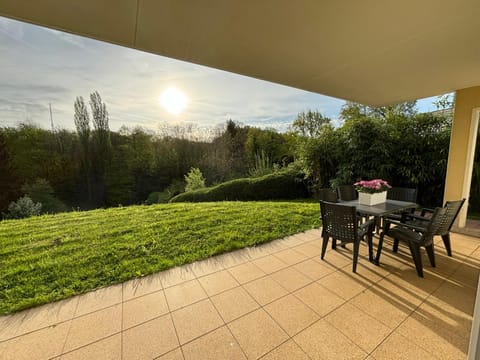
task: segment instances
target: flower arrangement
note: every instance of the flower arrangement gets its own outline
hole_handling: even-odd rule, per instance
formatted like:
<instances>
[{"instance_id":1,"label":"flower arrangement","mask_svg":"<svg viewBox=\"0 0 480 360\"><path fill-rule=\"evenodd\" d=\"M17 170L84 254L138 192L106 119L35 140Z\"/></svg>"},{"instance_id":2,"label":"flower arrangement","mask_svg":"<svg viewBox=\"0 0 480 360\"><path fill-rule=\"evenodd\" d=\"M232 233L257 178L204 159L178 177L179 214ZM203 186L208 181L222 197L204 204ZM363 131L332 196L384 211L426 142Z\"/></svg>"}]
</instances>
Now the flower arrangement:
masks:
<instances>
[{"instance_id":1,"label":"flower arrangement","mask_svg":"<svg viewBox=\"0 0 480 360\"><path fill-rule=\"evenodd\" d=\"M369 181L365 180L359 181L353 184L358 192L369 193L371 194L376 193L380 193L385 191L391 188L387 181L380 179L374 179Z\"/></svg>"}]
</instances>

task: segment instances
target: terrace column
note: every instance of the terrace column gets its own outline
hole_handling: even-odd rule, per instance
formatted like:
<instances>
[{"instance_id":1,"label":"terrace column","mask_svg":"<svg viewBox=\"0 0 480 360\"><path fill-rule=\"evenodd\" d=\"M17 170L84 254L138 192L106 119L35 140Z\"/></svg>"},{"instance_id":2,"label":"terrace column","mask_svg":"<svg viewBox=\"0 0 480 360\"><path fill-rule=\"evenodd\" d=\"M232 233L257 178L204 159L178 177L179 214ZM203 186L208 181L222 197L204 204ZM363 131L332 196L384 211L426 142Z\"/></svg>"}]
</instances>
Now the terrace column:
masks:
<instances>
[{"instance_id":1,"label":"terrace column","mask_svg":"<svg viewBox=\"0 0 480 360\"><path fill-rule=\"evenodd\" d=\"M445 184L444 201L453 200L464 198L468 201L470 190L477 132L480 109L480 86L456 90L456 95L452 128ZM460 227L465 227L468 206L464 205L458 217L456 226Z\"/></svg>"}]
</instances>

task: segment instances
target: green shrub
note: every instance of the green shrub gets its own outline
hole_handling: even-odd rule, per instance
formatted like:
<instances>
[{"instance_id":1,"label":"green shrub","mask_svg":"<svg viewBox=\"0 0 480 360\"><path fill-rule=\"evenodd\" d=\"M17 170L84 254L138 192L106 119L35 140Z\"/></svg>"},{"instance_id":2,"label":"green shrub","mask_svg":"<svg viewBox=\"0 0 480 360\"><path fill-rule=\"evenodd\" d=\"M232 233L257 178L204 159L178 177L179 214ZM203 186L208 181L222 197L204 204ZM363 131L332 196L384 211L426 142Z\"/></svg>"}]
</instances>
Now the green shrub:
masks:
<instances>
[{"instance_id":1,"label":"green shrub","mask_svg":"<svg viewBox=\"0 0 480 360\"><path fill-rule=\"evenodd\" d=\"M64 212L68 210L66 205L59 199L54 195L54 189L47 180L39 178L35 180L32 184L27 184L22 187L22 191L35 203L41 203L41 213L55 213Z\"/></svg>"},{"instance_id":2,"label":"green shrub","mask_svg":"<svg viewBox=\"0 0 480 360\"><path fill-rule=\"evenodd\" d=\"M174 180L170 185L161 192L154 192L150 193L144 204L150 205L160 203L167 203L173 197L183 192L185 188L185 183L180 180Z\"/></svg>"},{"instance_id":3,"label":"green shrub","mask_svg":"<svg viewBox=\"0 0 480 360\"><path fill-rule=\"evenodd\" d=\"M198 168L192 167L188 173L185 177L186 184L185 189L185 191L191 191L199 189L205 188L205 179L200 169Z\"/></svg>"},{"instance_id":4,"label":"green shrub","mask_svg":"<svg viewBox=\"0 0 480 360\"><path fill-rule=\"evenodd\" d=\"M274 172L274 165L268 155L262 150L259 152L255 153L254 158L254 167L249 170L249 175L252 177L260 177Z\"/></svg>"},{"instance_id":5,"label":"green shrub","mask_svg":"<svg viewBox=\"0 0 480 360\"><path fill-rule=\"evenodd\" d=\"M170 200L171 196L170 192L166 191L162 191L164 192L154 192L150 193L145 203L148 205L156 204L161 203L166 203Z\"/></svg>"},{"instance_id":6,"label":"green shrub","mask_svg":"<svg viewBox=\"0 0 480 360\"><path fill-rule=\"evenodd\" d=\"M20 198L15 202L11 202L8 208L8 212L5 217L8 219L18 219L25 218L33 216L39 216L42 208L42 203L34 203L28 196L24 196Z\"/></svg>"},{"instance_id":7,"label":"green shrub","mask_svg":"<svg viewBox=\"0 0 480 360\"><path fill-rule=\"evenodd\" d=\"M238 200L261 200L284 199L292 199L308 197L309 195L306 185L303 181L303 174L293 170L287 170L282 172L267 175L257 178L244 178L232 180L212 187L183 193L172 198L169 202L202 202L215 201Z\"/></svg>"},{"instance_id":8,"label":"green shrub","mask_svg":"<svg viewBox=\"0 0 480 360\"><path fill-rule=\"evenodd\" d=\"M173 180L172 182L164 191L169 193L170 197L170 198L184 192L185 190L185 183L183 180L175 179L177 180Z\"/></svg>"}]
</instances>

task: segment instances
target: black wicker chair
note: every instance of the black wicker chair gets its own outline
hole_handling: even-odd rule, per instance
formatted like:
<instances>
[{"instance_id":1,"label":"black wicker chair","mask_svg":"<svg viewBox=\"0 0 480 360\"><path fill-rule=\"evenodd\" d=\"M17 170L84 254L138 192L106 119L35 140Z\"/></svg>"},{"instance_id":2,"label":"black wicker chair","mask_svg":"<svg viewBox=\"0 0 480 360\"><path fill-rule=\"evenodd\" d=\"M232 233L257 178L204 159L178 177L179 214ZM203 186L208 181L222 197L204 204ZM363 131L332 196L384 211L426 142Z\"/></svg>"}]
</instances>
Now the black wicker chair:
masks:
<instances>
[{"instance_id":1,"label":"black wicker chair","mask_svg":"<svg viewBox=\"0 0 480 360\"><path fill-rule=\"evenodd\" d=\"M385 234L386 235L393 238L396 245L396 249L398 249L398 242L403 241L408 244L416 269L418 276L423 277L423 265L420 251L420 247L425 247L427 253L432 267L435 267L434 243L433 238L438 231L446 222L446 208L436 208L428 222L426 227L418 227L414 225L410 225L393 220L385 219L385 230L381 233L378 247L377 256L375 261L378 265ZM397 225L392 228L391 225Z\"/></svg>"},{"instance_id":2,"label":"black wicker chair","mask_svg":"<svg viewBox=\"0 0 480 360\"><path fill-rule=\"evenodd\" d=\"M417 195L417 190L414 188L393 187L387 190L387 199L392 200L411 202L416 203ZM403 212L396 214L391 214L386 217L387 219L400 221L402 218L402 214L407 213L407 212ZM382 226L382 221L381 217L376 219L377 233L378 233ZM409 212L412 213L414 213L415 209L413 207Z\"/></svg>"},{"instance_id":3,"label":"black wicker chair","mask_svg":"<svg viewBox=\"0 0 480 360\"><path fill-rule=\"evenodd\" d=\"M362 224L359 224L355 207L338 204L322 201L320 201L322 224L323 227L322 231L323 241L322 246L321 259L324 259L325 254L327 247L329 238L332 237L332 249L336 249L336 241L340 240L342 245L349 243L353 243L353 272L356 272L356 268L358 259L360 241L366 237L367 239L369 254L369 260L373 262L372 235L374 221L368 221Z\"/></svg>"},{"instance_id":4,"label":"black wicker chair","mask_svg":"<svg viewBox=\"0 0 480 360\"><path fill-rule=\"evenodd\" d=\"M445 221L435 234L441 236L445 246L448 256L452 256L450 236L450 231L465 201L465 199L454 201L447 201L444 207L446 210L446 217ZM420 216L412 214L403 214L401 221L409 225L413 225L419 228L424 229L426 228L431 218L424 216L428 213L433 213L433 209L424 208L422 211ZM394 242L394 251L398 250L398 242Z\"/></svg>"},{"instance_id":5,"label":"black wicker chair","mask_svg":"<svg viewBox=\"0 0 480 360\"><path fill-rule=\"evenodd\" d=\"M358 194L354 186L352 185L342 185L337 188L338 193L338 197L340 201L350 201L358 199Z\"/></svg>"},{"instance_id":6,"label":"black wicker chair","mask_svg":"<svg viewBox=\"0 0 480 360\"><path fill-rule=\"evenodd\" d=\"M336 191L332 189L328 188L321 188L323 189L319 189L319 200L327 201L328 202L337 203L338 201L338 195Z\"/></svg>"},{"instance_id":7,"label":"black wicker chair","mask_svg":"<svg viewBox=\"0 0 480 360\"><path fill-rule=\"evenodd\" d=\"M417 190L414 188L393 187L387 190L387 199L394 200L412 202L416 202L417 194Z\"/></svg>"}]
</instances>

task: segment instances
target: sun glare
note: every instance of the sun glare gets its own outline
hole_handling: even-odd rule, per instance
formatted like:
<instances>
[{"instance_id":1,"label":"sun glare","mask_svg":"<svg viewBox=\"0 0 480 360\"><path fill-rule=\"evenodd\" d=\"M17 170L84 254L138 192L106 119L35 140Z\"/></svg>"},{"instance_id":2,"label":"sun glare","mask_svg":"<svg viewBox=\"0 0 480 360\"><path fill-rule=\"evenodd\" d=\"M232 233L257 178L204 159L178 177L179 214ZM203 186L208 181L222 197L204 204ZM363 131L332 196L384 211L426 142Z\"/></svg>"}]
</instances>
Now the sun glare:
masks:
<instances>
[{"instance_id":1,"label":"sun glare","mask_svg":"<svg viewBox=\"0 0 480 360\"><path fill-rule=\"evenodd\" d=\"M188 99L184 93L176 88L170 87L164 91L161 95L159 99L160 105L168 112L174 115L179 115L186 107Z\"/></svg>"}]
</instances>

